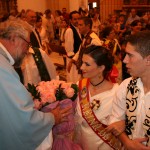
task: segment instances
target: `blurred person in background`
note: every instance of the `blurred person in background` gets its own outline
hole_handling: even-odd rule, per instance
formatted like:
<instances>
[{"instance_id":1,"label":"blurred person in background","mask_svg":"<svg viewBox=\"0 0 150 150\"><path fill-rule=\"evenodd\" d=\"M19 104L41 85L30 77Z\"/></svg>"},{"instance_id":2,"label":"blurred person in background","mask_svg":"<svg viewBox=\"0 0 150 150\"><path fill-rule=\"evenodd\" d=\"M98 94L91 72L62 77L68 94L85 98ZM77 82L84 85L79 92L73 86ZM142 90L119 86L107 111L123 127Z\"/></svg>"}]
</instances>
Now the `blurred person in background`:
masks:
<instances>
[{"instance_id":1,"label":"blurred person in background","mask_svg":"<svg viewBox=\"0 0 150 150\"><path fill-rule=\"evenodd\" d=\"M92 31L94 31L98 36L99 38L100 31L101 26L100 28L101 24L101 23L99 19L99 15L100 14L97 13L93 14L92 19Z\"/></svg>"},{"instance_id":2,"label":"blurred person in background","mask_svg":"<svg viewBox=\"0 0 150 150\"><path fill-rule=\"evenodd\" d=\"M67 58L67 66L70 61L78 51L79 49L79 47L82 41L81 35L78 28L78 21L80 17L80 16L78 11L72 11L69 16L70 18L70 24L69 29L68 27L65 33L65 47ZM67 69L67 82L72 82L76 83L76 78L74 78L70 72L69 73Z\"/></svg>"},{"instance_id":3,"label":"blurred person in background","mask_svg":"<svg viewBox=\"0 0 150 150\"><path fill-rule=\"evenodd\" d=\"M111 82L116 82L121 83L122 79L122 68L121 53L121 47L116 37L117 37L116 34L116 32L113 26L108 26L106 27L102 30L101 34L103 38L104 44L103 42L103 46L107 47L107 49L111 52L114 57L114 65L117 69L119 73L118 77L115 77L117 78L113 81Z\"/></svg>"},{"instance_id":4,"label":"blurred person in background","mask_svg":"<svg viewBox=\"0 0 150 150\"><path fill-rule=\"evenodd\" d=\"M42 18L42 24L46 30L47 31L47 35L50 43L51 42L53 41L55 36L54 35L54 28L55 20L53 15L52 14L52 13L50 9L46 9L48 10L45 10L45 12Z\"/></svg>"},{"instance_id":5,"label":"blurred person in background","mask_svg":"<svg viewBox=\"0 0 150 150\"><path fill-rule=\"evenodd\" d=\"M61 22L64 18L63 17L60 10L55 10L55 22L54 26L55 32L55 39L59 39L59 33Z\"/></svg>"},{"instance_id":6,"label":"blurred person in background","mask_svg":"<svg viewBox=\"0 0 150 150\"><path fill-rule=\"evenodd\" d=\"M42 44L42 49L48 54L52 53L51 52L50 45L49 47L49 42L46 30L42 25L42 16L41 18L40 14L37 13L37 17L35 25L35 27L37 30L40 36Z\"/></svg>"},{"instance_id":7,"label":"blurred person in background","mask_svg":"<svg viewBox=\"0 0 150 150\"><path fill-rule=\"evenodd\" d=\"M67 9L66 8L62 8L62 14L63 18L67 20L68 22L70 18L69 16L69 13L67 13Z\"/></svg>"}]
</instances>

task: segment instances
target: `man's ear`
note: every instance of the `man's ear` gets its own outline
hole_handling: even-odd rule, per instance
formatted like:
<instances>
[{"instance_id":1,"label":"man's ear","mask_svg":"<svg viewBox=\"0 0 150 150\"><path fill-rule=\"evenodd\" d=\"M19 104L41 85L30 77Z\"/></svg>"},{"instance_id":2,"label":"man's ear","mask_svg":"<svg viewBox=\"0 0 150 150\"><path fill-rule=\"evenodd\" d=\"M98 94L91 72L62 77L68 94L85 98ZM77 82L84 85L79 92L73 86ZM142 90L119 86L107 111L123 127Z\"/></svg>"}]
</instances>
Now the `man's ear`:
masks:
<instances>
[{"instance_id":1,"label":"man's ear","mask_svg":"<svg viewBox=\"0 0 150 150\"><path fill-rule=\"evenodd\" d=\"M146 64L149 65L150 65L150 56L149 54L146 58Z\"/></svg>"}]
</instances>

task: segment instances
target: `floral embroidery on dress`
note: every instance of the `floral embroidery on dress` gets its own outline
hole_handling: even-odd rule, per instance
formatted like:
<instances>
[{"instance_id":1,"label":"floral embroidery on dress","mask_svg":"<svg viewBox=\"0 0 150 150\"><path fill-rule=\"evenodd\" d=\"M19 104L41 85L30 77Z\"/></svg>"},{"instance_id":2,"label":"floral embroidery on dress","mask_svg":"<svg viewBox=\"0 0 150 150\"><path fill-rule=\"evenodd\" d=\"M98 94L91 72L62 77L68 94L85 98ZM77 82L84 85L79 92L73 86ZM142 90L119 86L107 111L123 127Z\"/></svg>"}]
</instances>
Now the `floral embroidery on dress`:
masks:
<instances>
[{"instance_id":1,"label":"floral embroidery on dress","mask_svg":"<svg viewBox=\"0 0 150 150\"><path fill-rule=\"evenodd\" d=\"M100 100L93 99L90 105L91 105L92 110L98 110L98 108L99 108L101 104Z\"/></svg>"}]
</instances>

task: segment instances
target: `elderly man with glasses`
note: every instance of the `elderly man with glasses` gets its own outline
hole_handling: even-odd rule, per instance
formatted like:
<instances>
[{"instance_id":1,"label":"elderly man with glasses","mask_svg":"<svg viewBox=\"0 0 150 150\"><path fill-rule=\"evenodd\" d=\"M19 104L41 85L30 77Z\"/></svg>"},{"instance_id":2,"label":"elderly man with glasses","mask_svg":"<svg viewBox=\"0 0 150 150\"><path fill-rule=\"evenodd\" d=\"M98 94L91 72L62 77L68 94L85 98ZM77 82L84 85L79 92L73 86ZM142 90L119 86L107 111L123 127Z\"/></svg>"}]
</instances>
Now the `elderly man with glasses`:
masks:
<instances>
[{"instance_id":1,"label":"elderly man with glasses","mask_svg":"<svg viewBox=\"0 0 150 150\"><path fill-rule=\"evenodd\" d=\"M30 28L24 21L19 20L9 21L9 20L5 22L0 24L0 104L1 102L0 109L0 150L6 150L10 149L15 150L35 150L47 136L49 132L52 128L54 124L57 124L66 120L66 117L69 113L70 107L62 110L58 107L55 108L52 113L45 113L38 111L33 108L33 101L31 96L22 84L19 79L19 77L12 65L19 67L21 63L23 58L24 58L28 51L28 47L30 46L30 36L29 32Z\"/></svg>"}]
</instances>

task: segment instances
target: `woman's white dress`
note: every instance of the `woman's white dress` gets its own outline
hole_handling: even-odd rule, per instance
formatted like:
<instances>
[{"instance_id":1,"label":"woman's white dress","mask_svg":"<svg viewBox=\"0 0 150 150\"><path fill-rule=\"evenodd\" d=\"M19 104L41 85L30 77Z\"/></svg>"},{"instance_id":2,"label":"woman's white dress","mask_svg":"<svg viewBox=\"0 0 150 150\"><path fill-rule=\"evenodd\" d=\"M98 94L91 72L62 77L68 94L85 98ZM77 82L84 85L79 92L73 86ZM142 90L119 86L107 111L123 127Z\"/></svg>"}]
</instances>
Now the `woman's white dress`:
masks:
<instances>
[{"instance_id":1,"label":"woman's white dress","mask_svg":"<svg viewBox=\"0 0 150 150\"><path fill-rule=\"evenodd\" d=\"M80 108L79 99L77 102L77 110L75 118L76 122L76 128L75 137L75 141L80 144L80 145L83 149L84 150L111 150L112 148L101 140L97 135L91 128L87 123L83 117L82 116L81 110ZM96 110L94 110L95 115L103 124L108 125L109 118L110 114L111 114L113 97L118 87L118 84L114 84L113 88L112 89L96 95L91 97L91 94L90 97L90 102L92 102L92 100L97 99L95 100L100 100L100 107Z\"/></svg>"}]
</instances>

